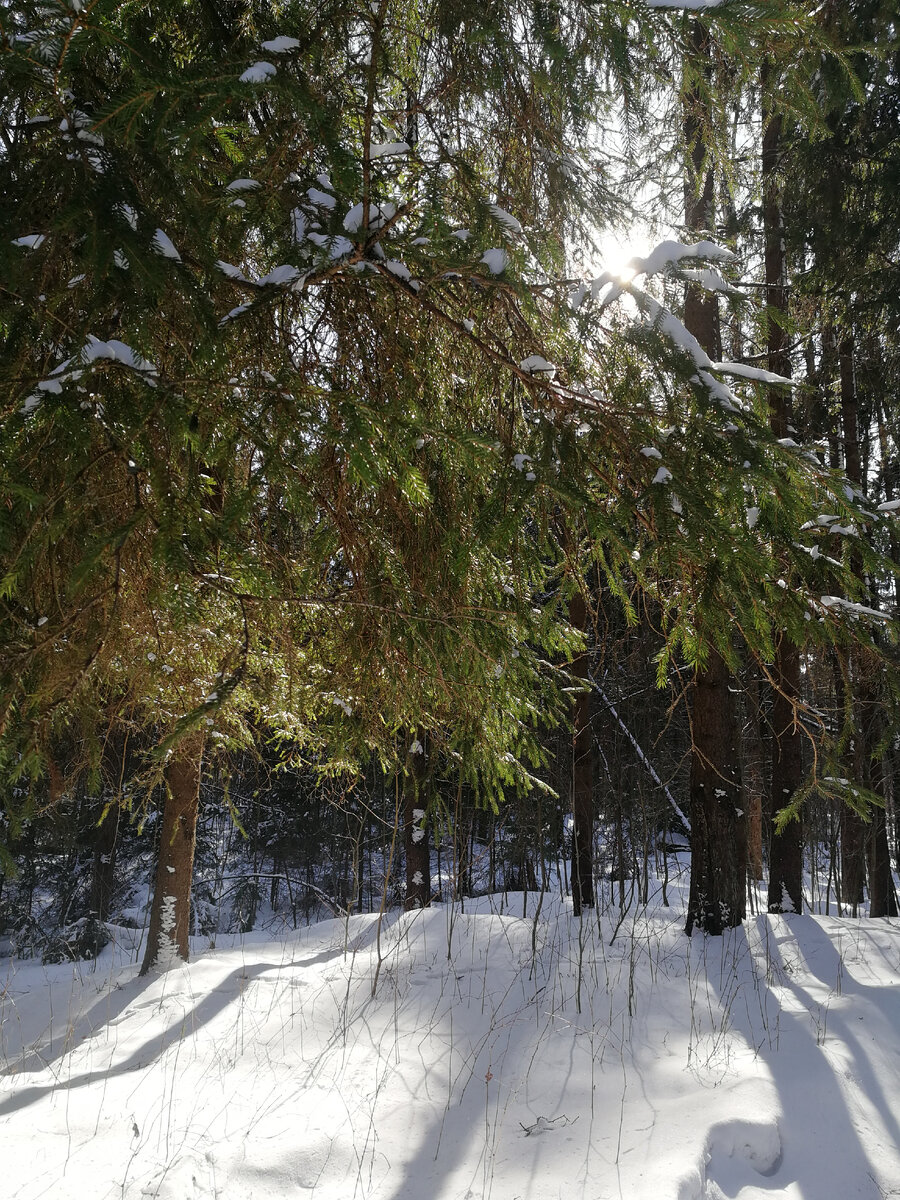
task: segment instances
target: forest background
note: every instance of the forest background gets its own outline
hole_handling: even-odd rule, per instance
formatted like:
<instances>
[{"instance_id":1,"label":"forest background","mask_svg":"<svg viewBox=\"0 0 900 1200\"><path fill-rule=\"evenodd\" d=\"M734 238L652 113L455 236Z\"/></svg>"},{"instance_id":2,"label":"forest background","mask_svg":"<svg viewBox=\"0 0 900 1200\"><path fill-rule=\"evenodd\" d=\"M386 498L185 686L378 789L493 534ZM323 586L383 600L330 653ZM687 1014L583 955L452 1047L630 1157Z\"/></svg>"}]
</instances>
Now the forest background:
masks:
<instances>
[{"instance_id":1,"label":"forest background","mask_svg":"<svg viewBox=\"0 0 900 1200\"><path fill-rule=\"evenodd\" d=\"M768 878L768 908L895 915L897 723L896 606L899 101L896 16L890 3L639 3L111 4L4 5L0 45L2 425L0 429L0 764L3 846L0 930L14 954L96 954L109 919L148 925L143 969L187 957L189 933L402 905L499 889L569 891L577 914L607 892L620 907L642 902L680 844L690 844L689 926L715 935L745 919L749 881ZM627 263L603 263L604 249L636 228L660 243Z\"/></svg>"}]
</instances>

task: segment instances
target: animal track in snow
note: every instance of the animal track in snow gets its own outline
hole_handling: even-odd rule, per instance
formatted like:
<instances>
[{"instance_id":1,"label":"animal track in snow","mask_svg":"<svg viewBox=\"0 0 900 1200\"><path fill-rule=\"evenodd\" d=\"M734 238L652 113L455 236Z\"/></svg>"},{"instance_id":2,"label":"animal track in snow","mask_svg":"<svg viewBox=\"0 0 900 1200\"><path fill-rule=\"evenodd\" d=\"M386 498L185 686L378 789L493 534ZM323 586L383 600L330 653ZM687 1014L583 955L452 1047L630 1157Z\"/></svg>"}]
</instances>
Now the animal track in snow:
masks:
<instances>
[{"instance_id":1,"label":"animal track in snow","mask_svg":"<svg viewBox=\"0 0 900 1200\"><path fill-rule=\"evenodd\" d=\"M705 1153L696 1173L682 1182L677 1200L725 1200L739 1196L743 1200L759 1200L772 1194L777 1185L761 1183L776 1174L782 1161L782 1144L777 1124L738 1119L720 1123L712 1127L707 1139Z\"/></svg>"}]
</instances>

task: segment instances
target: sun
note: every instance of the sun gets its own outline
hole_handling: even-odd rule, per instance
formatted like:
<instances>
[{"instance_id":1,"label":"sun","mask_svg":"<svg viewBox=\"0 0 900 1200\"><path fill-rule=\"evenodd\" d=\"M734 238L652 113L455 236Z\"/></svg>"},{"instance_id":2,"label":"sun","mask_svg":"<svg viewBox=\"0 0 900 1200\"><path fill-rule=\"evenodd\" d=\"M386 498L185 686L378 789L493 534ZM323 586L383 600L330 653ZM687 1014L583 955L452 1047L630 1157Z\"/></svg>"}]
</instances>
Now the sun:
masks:
<instances>
[{"instance_id":1,"label":"sun","mask_svg":"<svg viewBox=\"0 0 900 1200\"><path fill-rule=\"evenodd\" d=\"M632 265L633 260L647 253L646 238L637 228L605 232L597 238L597 254L592 264L592 271L596 277L607 271L613 279L622 284L630 283L637 273Z\"/></svg>"}]
</instances>

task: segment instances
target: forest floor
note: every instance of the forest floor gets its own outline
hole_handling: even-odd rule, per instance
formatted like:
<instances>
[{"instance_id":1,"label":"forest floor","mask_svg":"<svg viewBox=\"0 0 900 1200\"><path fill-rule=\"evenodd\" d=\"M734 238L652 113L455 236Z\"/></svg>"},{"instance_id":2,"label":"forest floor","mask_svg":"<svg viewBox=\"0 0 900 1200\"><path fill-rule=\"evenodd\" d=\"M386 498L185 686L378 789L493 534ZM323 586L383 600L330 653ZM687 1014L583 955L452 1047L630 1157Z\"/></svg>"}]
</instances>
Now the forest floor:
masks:
<instances>
[{"instance_id":1,"label":"forest floor","mask_svg":"<svg viewBox=\"0 0 900 1200\"><path fill-rule=\"evenodd\" d=\"M696 1200L707 1198L822 1200L900 1197L900 922L757 915L724 938L684 937L681 889L672 888L672 905L619 916L617 909L573 918L569 901L516 893L408 914L324 922L274 940L270 934L197 942L194 961L163 976L136 977L134 931L122 928L95 964L55 965L0 960L0 1155L3 1195L12 1199L280 1200L289 1196L331 1200Z\"/></svg>"}]
</instances>

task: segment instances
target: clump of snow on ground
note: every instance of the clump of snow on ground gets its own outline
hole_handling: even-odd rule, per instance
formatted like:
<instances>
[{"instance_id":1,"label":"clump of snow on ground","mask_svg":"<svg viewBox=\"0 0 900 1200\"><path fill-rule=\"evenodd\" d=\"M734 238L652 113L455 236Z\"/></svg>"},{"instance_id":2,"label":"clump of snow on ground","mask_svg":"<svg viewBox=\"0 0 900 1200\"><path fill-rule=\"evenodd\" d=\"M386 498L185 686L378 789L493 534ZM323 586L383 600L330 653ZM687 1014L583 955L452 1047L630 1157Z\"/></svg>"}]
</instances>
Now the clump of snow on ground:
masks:
<instances>
[{"instance_id":1,"label":"clump of snow on ground","mask_svg":"<svg viewBox=\"0 0 900 1200\"><path fill-rule=\"evenodd\" d=\"M673 907L620 914L614 907L576 919L567 900L533 894L486 897L415 913L324 922L275 942L265 934L195 946L194 962L138 979L139 931L120 929L97 963L53 966L4 959L0 981L4 1073L0 1079L0 1123L6 1194L14 1197L259 1200L310 1195L322 1200L600 1200L709 1200L713 1198L827 1200L890 1195L900 1189L900 924L809 916L757 916L721 939L683 936L682 888L672 886Z\"/></svg>"}]
</instances>

